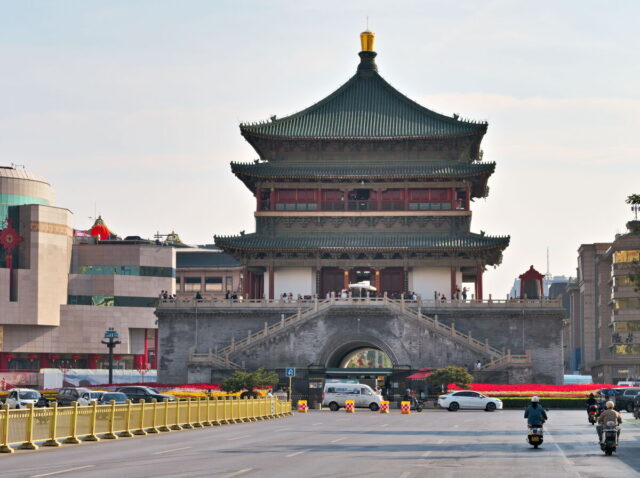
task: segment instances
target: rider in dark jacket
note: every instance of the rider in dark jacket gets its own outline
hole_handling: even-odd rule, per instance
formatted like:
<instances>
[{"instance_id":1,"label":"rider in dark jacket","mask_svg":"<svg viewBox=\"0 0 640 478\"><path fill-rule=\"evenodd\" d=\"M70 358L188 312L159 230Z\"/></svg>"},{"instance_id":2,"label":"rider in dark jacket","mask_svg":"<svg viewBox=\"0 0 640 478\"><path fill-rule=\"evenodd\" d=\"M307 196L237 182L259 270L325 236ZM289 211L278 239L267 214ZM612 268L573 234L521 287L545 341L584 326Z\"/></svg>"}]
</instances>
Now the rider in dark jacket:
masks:
<instances>
[{"instance_id":1,"label":"rider in dark jacket","mask_svg":"<svg viewBox=\"0 0 640 478\"><path fill-rule=\"evenodd\" d=\"M526 410L524 416L528 421L528 426L542 425L548 418L544 409L539 402L539 398L535 396L531 398L531 403Z\"/></svg>"}]
</instances>

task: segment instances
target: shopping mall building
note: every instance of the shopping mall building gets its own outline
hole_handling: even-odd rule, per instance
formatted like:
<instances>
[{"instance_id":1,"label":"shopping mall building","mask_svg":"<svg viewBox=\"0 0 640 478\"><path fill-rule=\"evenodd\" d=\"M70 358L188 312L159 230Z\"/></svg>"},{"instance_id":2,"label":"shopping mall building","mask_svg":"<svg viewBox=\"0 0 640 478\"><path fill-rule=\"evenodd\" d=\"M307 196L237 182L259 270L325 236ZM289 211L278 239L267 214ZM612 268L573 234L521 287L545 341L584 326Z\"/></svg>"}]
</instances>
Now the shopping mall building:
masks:
<instances>
[{"instance_id":1,"label":"shopping mall building","mask_svg":"<svg viewBox=\"0 0 640 478\"><path fill-rule=\"evenodd\" d=\"M107 348L101 342L108 327L113 327L118 331L121 344L114 350L116 367L122 369L155 369L157 361L157 327L154 312L160 292L193 295L201 290L204 297L222 296L239 284L239 264L216 248L188 248L177 240L151 241L136 237L117 238L99 218L90 232L74 230L72 226L73 212L55 204L53 189L44 178L23 170L0 166L0 372L10 378L9 371L37 372L41 368L99 369L107 366ZM177 262L185 265L184 271L176 271ZM180 279L176 291L176 276Z\"/></svg>"}]
</instances>

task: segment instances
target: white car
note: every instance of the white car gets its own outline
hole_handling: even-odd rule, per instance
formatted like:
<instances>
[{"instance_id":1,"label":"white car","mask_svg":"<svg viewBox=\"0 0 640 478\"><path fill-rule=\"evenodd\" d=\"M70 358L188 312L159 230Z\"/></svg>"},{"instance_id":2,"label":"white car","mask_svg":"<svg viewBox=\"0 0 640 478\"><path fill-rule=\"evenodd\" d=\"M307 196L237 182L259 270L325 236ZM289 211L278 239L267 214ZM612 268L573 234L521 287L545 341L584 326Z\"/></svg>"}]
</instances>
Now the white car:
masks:
<instances>
[{"instance_id":1,"label":"white car","mask_svg":"<svg viewBox=\"0 0 640 478\"><path fill-rule=\"evenodd\" d=\"M460 409L479 409L489 411L501 410L503 407L503 402L499 399L487 397L477 392L468 390L461 391L455 391L438 397L438 404L441 408L445 408L451 411L456 411Z\"/></svg>"},{"instance_id":2,"label":"white car","mask_svg":"<svg viewBox=\"0 0 640 478\"><path fill-rule=\"evenodd\" d=\"M8 404L10 409L20 409L27 408L28 404L31 403L35 405L40 398L40 394L37 390L19 388L16 388L9 390L8 395L6 399L6 403Z\"/></svg>"}]
</instances>

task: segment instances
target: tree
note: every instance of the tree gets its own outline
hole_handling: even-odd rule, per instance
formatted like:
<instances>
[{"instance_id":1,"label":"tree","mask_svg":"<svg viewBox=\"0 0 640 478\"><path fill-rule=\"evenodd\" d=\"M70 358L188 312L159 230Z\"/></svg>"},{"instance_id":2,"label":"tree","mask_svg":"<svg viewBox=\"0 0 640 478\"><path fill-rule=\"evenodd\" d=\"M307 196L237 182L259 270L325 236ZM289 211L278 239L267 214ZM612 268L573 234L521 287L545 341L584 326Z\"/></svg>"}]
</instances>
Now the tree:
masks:
<instances>
[{"instance_id":1,"label":"tree","mask_svg":"<svg viewBox=\"0 0 640 478\"><path fill-rule=\"evenodd\" d=\"M447 390L449 384L454 384L461 388L468 388L473 378L471 374L467 372L465 368L456 366L448 366L437 370L430 375L425 379L426 383L433 386L442 387Z\"/></svg>"},{"instance_id":2,"label":"tree","mask_svg":"<svg viewBox=\"0 0 640 478\"><path fill-rule=\"evenodd\" d=\"M279 380L278 373L271 371L265 371L263 367L253 372L236 371L229 377L223 381L221 388L225 391L230 393L243 392L241 396L245 397L250 396L255 398L259 395L254 389L267 386L273 386L277 384Z\"/></svg>"},{"instance_id":3,"label":"tree","mask_svg":"<svg viewBox=\"0 0 640 478\"><path fill-rule=\"evenodd\" d=\"M638 211L640 211L640 194L632 194L627 197L627 198L625 202L630 205L632 210L635 214L635 219L637 222L638 218Z\"/></svg>"}]
</instances>

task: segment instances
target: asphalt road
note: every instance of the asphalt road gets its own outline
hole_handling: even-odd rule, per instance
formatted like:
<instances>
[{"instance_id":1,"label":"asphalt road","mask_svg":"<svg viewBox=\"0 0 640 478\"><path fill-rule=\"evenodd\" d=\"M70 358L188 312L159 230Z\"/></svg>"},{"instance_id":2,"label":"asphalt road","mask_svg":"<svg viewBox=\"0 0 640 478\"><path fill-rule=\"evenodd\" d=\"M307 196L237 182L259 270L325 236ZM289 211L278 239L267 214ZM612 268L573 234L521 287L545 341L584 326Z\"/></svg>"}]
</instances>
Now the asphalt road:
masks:
<instances>
[{"instance_id":1,"label":"asphalt road","mask_svg":"<svg viewBox=\"0 0 640 478\"><path fill-rule=\"evenodd\" d=\"M640 420L633 420L630 414L623 413L624 424L618 454L607 458L598 448L594 428L588 424L585 411L551 411L543 446L536 450L527 444L522 411L509 410L490 413L479 411L448 412L441 410L428 410L402 417L396 410L387 415L359 409L354 415L343 412L317 411L282 419L185 431L67 446L30 452L21 451L0 457L0 476L16 478L75 477L278 477L390 477L405 478L431 476L444 477L605 477L618 478L640 476Z\"/></svg>"}]
</instances>

